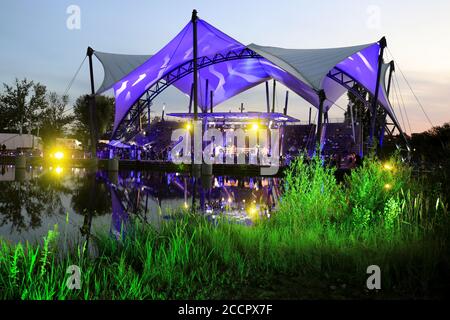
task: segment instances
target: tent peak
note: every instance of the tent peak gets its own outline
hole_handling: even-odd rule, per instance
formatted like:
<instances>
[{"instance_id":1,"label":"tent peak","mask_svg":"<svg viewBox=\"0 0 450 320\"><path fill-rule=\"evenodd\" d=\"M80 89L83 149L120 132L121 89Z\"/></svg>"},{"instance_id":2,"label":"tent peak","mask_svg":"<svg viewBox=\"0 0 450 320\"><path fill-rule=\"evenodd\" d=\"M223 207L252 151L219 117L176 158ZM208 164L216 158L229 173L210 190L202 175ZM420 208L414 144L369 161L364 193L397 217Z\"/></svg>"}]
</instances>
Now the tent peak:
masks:
<instances>
[{"instance_id":1,"label":"tent peak","mask_svg":"<svg viewBox=\"0 0 450 320\"><path fill-rule=\"evenodd\" d=\"M385 36L384 36L379 40L379 44L381 48L386 48L387 46L387 41Z\"/></svg>"},{"instance_id":2,"label":"tent peak","mask_svg":"<svg viewBox=\"0 0 450 320\"><path fill-rule=\"evenodd\" d=\"M92 56L93 55L95 51L92 47L88 46L86 55L88 56Z\"/></svg>"},{"instance_id":3,"label":"tent peak","mask_svg":"<svg viewBox=\"0 0 450 320\"><path fill-rule=\"evenodd\" d=\"M198 18L197 13L198 13L196 9L193 9L191 21L193 22L197 20Z\"/></svg>"}]
</instances>

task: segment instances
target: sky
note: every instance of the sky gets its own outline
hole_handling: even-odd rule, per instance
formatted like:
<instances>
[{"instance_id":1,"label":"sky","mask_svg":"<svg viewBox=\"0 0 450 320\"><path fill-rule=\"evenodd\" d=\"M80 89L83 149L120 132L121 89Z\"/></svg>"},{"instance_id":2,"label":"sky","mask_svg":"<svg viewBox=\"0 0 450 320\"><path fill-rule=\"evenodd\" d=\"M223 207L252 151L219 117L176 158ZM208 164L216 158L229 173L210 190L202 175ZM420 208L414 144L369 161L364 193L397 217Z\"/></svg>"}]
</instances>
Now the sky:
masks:
<instances>
[{"instance_id":1,"label":"sky","mask_svg":"<svg viewBox=\"0 0 450 320\"><path fill-rule=\"evenodd\" d=\"M153 54L165 45L189 22L193 8L197 9L201 18L244 44L252 43L289 48L329 48L377 42L382 36L386 36L388 43L387 59L394 59L408 80L434 126L450 121L450 0L399 0L395 1L337 0L308 1L298 0L279 0L275 1L259 0L196 1L184 0L131 0L127 1L109 0L9 0L0 0L0 83L12 83L15 78L27 78L46 85L49 90L63 94L86 54L88 45L99 51L132 54ZM404 116L404 128L407 133L424 131L431 127L399 71L397 76L401 93L397 101L403 100L408 117ZM258 86L220 105L218 111L237 111L242 101L248 111L265 111L265 86ZM169 112L186 111L189 99L172 87L155 100L155 112L159 113L164 102ZM85 62L68 93L72 102L80 95L90 92L88 66ZM307 120L310 106L300 97L290 94L289 113L302 120ZM69 29L67 22L73 12L67 12L73 4L80 9L80 25ZM94 61L95 83L98 88L104 75L99 61ZM282 108L285 88L278 86L277 105ZM330 113L330 118L343 118L343 110L334 107ZM344 97L337 103L344 107L346 102ZM398 105L395 95L391 100Z\"/></svg>"}]
</instances>

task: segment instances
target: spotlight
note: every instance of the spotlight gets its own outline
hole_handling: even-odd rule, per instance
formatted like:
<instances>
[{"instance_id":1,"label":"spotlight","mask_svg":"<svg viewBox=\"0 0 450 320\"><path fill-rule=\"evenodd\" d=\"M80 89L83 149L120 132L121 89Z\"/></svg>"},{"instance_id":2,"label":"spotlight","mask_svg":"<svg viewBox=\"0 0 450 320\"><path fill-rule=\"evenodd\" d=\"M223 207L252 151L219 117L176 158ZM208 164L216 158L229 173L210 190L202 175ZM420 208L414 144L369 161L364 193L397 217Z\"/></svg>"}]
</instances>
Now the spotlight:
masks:
<instances>
[{"instance_id":1,"label":"spotlight","mask_svg":"<svg viewBox=\"0 0 450 320\"><path fill-rule=\"evenodd\" d=\"M384 185L384 189L387 190L388 190L392 189L392 185L388 183Z\"/></svg>"},{"instance_id":2,"label":"spotlight","mask_svg":"<svg viewBox=\"0 0 450 320\"><path fill-rule=\"evenodd\" d=\"M64 155L65 154L61 151L56 151L54 154L54 158L58 160L59 160L63 159Z\"/></svg>"},{"instance_id":3,"label":"spotlight","mask_svg":"<svg viewBox=\"0 0 450 320\"><path fill-rule=\"evenodd\" d=\"M248 215L251 220L256 220L258 217L258 211L256 207L257 206L252 205L252 206L248 208Z\"/></svg>"}]
</instances>

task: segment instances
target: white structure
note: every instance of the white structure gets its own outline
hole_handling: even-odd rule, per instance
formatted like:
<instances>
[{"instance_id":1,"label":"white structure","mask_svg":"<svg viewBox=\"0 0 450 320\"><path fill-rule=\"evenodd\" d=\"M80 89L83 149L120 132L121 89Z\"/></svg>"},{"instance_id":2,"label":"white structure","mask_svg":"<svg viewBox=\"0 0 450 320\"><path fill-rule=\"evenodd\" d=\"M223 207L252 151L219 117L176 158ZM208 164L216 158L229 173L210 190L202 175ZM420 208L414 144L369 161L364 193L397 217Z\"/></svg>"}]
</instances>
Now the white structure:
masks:
<instances>
[{"instance_id":1,"label":"white structure","mask_svg":"<svg viewBox=\"0 0 450 320\"><path fill-rule=\"evenodd\" d=\"M29 134L22 134L22 135L14 133L0 133L0 149L4 145L6 146L6 150L10 151L23 150L38 150L42 151L43 147L42 138Z\"/></svg>"}]
</instances>

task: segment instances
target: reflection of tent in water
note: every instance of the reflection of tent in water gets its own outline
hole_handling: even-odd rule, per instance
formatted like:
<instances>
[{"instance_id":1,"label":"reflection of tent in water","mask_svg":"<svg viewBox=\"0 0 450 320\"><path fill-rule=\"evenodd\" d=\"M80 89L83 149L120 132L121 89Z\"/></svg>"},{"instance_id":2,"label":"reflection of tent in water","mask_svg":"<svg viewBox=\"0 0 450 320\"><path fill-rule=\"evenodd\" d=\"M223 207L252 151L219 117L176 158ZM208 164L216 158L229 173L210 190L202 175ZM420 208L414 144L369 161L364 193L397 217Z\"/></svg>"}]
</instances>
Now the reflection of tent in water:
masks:
<instances>
[{"instance_id":1,"label":"reflection of tent in water","mask_svg":"<svg viewBox=\"0 0 450 320\"><path fill-rule=\"evenodd\" d=\"M112 205L112 216L111 227L110 232L118 238L121 238L123 235L125 225L127 222L129 217L118 196L115 188L111 187L110 190Z\"/></svg>"},{"instance_id":2,"label":"reflection of tent in water","mask_svg":"<svg viewBox=\"0 0 450 320\"><path fill-rule=\"evenodd\" d=\"M194 188L190 177L174 173L148 172L132 172L122 173L116 184L110 183L106 175L102 175L110 189L113 212L111 229L114 234L119 235L123 233L123 228L131 214L145 221L160 222L162 201L169 200L166 204L174 210L179 209L182 204L187 204L192 195ZM207 189L199 184L195 195L200 199L200 207L203 212L218 214L224 213L228 210L236 210L245 212L249 207L258 205L262 209L270 211L276 204L280 196L279 179L257 177L253 178L245 177L234 178L226 177L216 177Z\"/></svg>"},{"instance_id":3,"label":"reflection of tent in water","mask_svg":"<svg viewBox=\"0 0 450 320\"><path fill-rule=\"evenodd\" d=\"M275 206L280 195L279 187L276 179L238 177L240 178L227 178L220 177L215 178L214 187L210 189L210 201L214 202L215 201L221 202L223 200L239 206L253 202L262 203L268 206L269 208Z\"/></svg>"}]
</instances>

